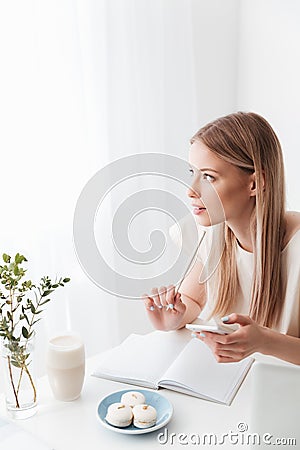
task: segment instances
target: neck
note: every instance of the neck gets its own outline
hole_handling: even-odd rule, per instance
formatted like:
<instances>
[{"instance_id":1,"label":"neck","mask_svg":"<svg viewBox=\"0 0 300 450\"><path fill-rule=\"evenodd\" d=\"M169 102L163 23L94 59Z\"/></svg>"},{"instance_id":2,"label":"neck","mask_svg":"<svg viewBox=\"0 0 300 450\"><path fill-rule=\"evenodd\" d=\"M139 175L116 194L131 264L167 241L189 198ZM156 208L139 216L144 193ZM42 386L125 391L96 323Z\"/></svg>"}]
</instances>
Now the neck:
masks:
<instances>
[{"instance_id":1,"label":"neck","mask_svg":"<svg viewBox=\"0 0 300 450\"><path fill-rule=\"evenodd\" d=\"M230 229L231 229L235 236L240 246L245 250L249 252L253 253L253 243L251 238L250 223L250 217L249 217L242 220L240 219L236 221L229 221L231 222L226 221L226 223Z\"/></svg>"}]
</instances>

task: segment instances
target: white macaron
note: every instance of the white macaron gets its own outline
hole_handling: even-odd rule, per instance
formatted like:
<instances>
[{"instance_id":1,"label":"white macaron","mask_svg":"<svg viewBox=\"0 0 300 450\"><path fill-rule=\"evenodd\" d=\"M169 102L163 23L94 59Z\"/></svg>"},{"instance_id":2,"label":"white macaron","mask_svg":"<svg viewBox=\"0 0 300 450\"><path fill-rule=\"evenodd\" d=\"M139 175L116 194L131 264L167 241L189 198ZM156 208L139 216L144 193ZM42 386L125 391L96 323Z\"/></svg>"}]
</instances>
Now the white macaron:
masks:
<instances>
[{"instance_id":1,"label":"white macaron","mask_svg":"<svg viewBox=\"0 0 300 450\"><path fill-rule=\"evenodd\" d=\"M135 391L131 391L124 393L121 398L121 402L131 407L132 408L137 405L140 404L145 404L145 397L141 392Z\"/></svg>"},{"instance_id":2,"label":"white macaron","mask_svg":"<svg viewBox=\"0 0 300 450\"><path fill-rule=\"evenodd\" d=\"M145 404L140 404L133 407L133 424L138 428L146 428L154 426L156 423L157 418L157 414L156 410L153 406Z\"/></svg>"},{"instance_id":3,"label":"white macaron","mask_svg":"<svg viewBox=\"0 0 300 450\"><path fill-rule=\"evenodd\" d=\"M107 422L114 426L123 428L129 426L132 422L133 415L132 410L129 406L124 404L125 403L117 402L119 403L114 403L109 406L107 410L107 413L105 418Z\"/></svg>"}]
</instances>

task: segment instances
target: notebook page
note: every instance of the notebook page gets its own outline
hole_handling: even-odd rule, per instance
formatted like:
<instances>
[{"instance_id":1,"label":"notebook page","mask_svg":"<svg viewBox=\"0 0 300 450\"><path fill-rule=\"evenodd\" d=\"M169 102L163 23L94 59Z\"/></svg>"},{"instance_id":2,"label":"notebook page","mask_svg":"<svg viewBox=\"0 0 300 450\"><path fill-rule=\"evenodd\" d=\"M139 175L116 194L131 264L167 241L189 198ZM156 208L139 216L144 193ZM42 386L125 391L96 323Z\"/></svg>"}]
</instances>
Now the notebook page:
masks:
<instances>
[{"instance_id":1,"label":"notebook page","mask_svg":"<svg viewBox=\"0 0 300 450\"><path fill-rule=\"evenodd\" d=\"M215 359L210 349L204 343L197 339L192 339L173 363L164 374L159 384L165 387L178 385L182 387L186 387L191 391L198 395L228 404L232 399L244 376L254 359L250 358L236 363L218 363Z\"/></svg>"},{"instance_id":2,"label":"notebook page","mask_svg":"<svg viewBox=\"0 0 300 450\"><path fill-rule=\"evenodd\" d=\"M138 380L150 383L155 387L160 378L190 339L190 333L186 330L165 332L158 330L145 335L130 335L122 344L107 351L100 358L98 366L93 375L101 377L118 379L123 380Z\"/></svg>"}]
</instances>

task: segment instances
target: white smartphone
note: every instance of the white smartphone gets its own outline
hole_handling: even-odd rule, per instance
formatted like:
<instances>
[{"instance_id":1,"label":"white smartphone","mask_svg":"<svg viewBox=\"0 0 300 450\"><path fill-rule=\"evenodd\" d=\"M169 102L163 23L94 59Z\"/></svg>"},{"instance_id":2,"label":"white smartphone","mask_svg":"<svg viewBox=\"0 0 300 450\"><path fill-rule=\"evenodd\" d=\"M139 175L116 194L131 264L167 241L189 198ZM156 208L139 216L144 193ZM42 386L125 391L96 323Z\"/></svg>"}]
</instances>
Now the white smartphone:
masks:
<instances>
[{"instance_id":1,"label":"white smartphone","mask_svg":"<svg viewBox=\"0 0 300 450\"><path fill-rule=\"evenodd\" d=\"M203 322L198 322L186 324L185 327L191 331L199 332L204 331L212 332L218 334L229 334L235 331L239 328L239 324L230 324L226 325L225 323L217 321L213 320L215 321Z\"/></svg>"}]
</instances>

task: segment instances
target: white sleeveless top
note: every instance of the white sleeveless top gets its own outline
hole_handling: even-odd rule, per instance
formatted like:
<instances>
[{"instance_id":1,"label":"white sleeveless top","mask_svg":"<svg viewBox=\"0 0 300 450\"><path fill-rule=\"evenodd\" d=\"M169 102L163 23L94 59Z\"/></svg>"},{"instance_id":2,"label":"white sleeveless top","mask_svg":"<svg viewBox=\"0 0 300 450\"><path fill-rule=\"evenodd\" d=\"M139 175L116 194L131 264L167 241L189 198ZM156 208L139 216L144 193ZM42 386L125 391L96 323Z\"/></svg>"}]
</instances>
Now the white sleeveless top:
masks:
<instances>
[{"instance_id":1,"label":"white sleeveless top","mask_svg":"<svg viewBox=\"0 0 300 450\"><path fill-rule=\"evenodd\" d=\"M276 328L277 331L296 337L300 337L300 229L292 237L282 252L282 274L285 287L285 301L280 323ZM210 227L202 227L198 226L200 235L205 230L206 234L198 254L198 259L200 259L204 267L203 271L199 278L199 282L205 282L207 297L206 303L199 317L202 319L207 320L214 307L213 292L216 285L216 270L220 257L224 240L223 236L224 224L220 224ZM244 314L249 314L250 307L251 289L254 263L253 258L253 254L243 249L237 244L236 249L237 266L240 288L235 308L233 312ZM189 232L190 223L193 217L188 216L180 222L181 232L181 239L174 233L174 229L170 229L170 234L172 238L178 245L182 243L182 249L192 254L196 244L190 239Z\"/></svg>"}]
</instances>

